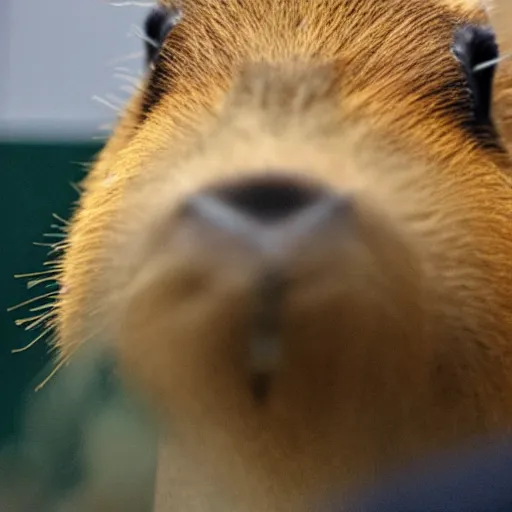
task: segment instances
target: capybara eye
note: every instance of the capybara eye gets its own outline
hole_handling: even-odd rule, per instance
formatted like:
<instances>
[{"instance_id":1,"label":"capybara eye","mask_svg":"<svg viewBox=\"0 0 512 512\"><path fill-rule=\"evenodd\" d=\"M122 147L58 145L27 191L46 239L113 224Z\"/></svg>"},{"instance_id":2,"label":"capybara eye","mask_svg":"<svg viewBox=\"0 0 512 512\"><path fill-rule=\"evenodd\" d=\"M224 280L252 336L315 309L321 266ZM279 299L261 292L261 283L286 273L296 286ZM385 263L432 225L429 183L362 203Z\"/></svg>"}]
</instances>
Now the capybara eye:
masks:
<instances>
[{"instance_id":1,"label":"capybara eye","mask_svg":"<svg viewBox=\"0 0 512 512\"><path fill-rule=\"evenodd\" d=\"M489 27L485 27L473 25L464 25L457 30L454 40L453 53L462 65L468 83L474 120L479 125L492 125L492 115L491 111L493 86L494 77L499 55L499 51L494 31Z\"/></svg>"},{"instance_id":2,"label":"capybara eye","mask_svg":"<svg viewBox=\"0 0 512 512\"><path fill-rule=\"evenodd\" d=\"M144 29L145 29L146 40L145 44L146 48L146 62L148 66L154 64L167 37L170 32L176 25L179 21L180 13L177 9L172 9L160 5L152 9L145 21Z\"/></svg>"}]
</instances>

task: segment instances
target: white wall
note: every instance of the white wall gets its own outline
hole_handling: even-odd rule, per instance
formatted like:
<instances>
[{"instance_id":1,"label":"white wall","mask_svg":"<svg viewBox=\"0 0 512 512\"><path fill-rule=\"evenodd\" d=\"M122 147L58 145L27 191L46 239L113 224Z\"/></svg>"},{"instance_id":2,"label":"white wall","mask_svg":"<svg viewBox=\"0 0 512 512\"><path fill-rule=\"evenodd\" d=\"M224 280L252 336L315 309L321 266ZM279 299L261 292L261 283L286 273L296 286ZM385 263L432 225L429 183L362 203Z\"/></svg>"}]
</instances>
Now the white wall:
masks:
<instances>
[{"instance_id":1,"label":"white wall","mask_svg":"<svg viewBox=\"0 0 512 512\"><path fill-rule=\"evenodd\" d=\"M90 138L99 134L98 127L114 119L116 113L91 99L95 94L104 97L109 94L115 94L126 100L128 93L120 91L120 86L128 83L114 77L115 67L128 67L135 75L142 70L143 57L122 61L122 57L143 51L143 42L130 32L133 25L141 26L148 7L113 7L108 0L0 0L0 138L34 137L39 138Z\"/></svg>"}]
</instances>

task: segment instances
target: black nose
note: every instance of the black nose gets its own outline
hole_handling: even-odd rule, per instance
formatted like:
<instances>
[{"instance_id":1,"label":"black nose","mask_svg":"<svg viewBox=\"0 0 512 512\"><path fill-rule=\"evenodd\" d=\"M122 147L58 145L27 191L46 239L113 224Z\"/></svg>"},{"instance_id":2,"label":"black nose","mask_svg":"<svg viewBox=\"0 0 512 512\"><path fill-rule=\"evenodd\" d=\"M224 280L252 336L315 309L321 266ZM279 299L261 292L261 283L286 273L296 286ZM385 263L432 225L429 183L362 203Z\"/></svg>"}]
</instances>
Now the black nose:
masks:
<instances>
[{"instance_id":1,"label":"black nose","mask_svg":"<svg viewBox=\"0 0 512 512\"><path fill-rule=\"evenodd\" d=\"M246 238L268 237L294 239L309 233L329 221L340 211L346 212L352 204L350 196L340 196L332 193L326 188L301 178L280 174L273 174L245 178L209 188L201 193L189 198L186 205L188 211L200 216L211 225Z\"/></svg>"},{"instance_id":2,"label":"black nose","mask_svg":"<svg viewBox=\"0 0 512 512\"><path fill-rule=\"evenodd\" d=\"M324 192L320 188L308 183L282 176L269 176L252 178L220 187L212 191L212 196L233 210L255 221L262 223L279 223L298 215L310 208L324 197Z\"/></svg>"}]
</instances>

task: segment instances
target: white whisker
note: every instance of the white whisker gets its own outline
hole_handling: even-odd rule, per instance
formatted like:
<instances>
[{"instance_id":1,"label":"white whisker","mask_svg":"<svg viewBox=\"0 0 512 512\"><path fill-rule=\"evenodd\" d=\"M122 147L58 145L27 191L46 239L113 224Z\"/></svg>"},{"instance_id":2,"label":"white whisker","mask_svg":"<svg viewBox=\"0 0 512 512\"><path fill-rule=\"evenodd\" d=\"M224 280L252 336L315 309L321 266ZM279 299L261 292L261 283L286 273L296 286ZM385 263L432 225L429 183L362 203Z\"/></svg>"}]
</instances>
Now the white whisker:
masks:
<instances>
[{"instance_id":1,"label":"white whisker","mask_svg":"<svg viewBox=\"0 0 512 512\"><path fill-rule=\"evenodd\" d=\"M121 58L110 61L109 65L115 65L124 62L128 61L132 61L136 59L141 59L145 56L143 51L138 51L140 52L133 53Z\"/></svg>"},{"instance_id":2,"label":"white whisker","mask_svg":"<svg viewBox=\"0 0 512 512\"><path fill-rule=\"evenodd\" d=\"M28 305L39 301L45 299L51 300L54 299L56 300L58 297L58 292L51 292L44 294L27 300L21 303L11 307L7 309L8 313L19 309Z\"/></svg>"},{"instance_id":3,"label":"white whisker","mask_svg":"<svg viewBox=\"0 0 512 512\"><path fill-rule=\"evenodd\" d=\"M51 283L55 283L56 279L56 275L48 277L35 280L32 280L27 283L27 289L31 289L41 284L51 282Z\"/></svg>"},{"instance_id":4,"label":"white whisker","mask_svg":"<svg viewBox=\"0 0 512 512\"><path fill-rule=\"evenodd\" d=\"M116 78L123 80L127 82L136 87L140 85L141 81L140 77L137 77L122 73L115 73L113 76Z\"/></svg>"},{"instance_id":5,"label":"white whisker","mask_svg":"<svg viewBox=\"0 0 512 512\"><path fill-rule=\"evenodd\" d=\"M118 113L122 110L121 109L107 100L96 95L92 96L92 100L97 102L106 106L112 110Z\"/></svg>"},{"instance_id":6,"label":"white whisker","mask_svg":"<svg viewBox=\"0 0 512 512\"><path fill-rule=\"evenodd\" d=\"M79 183L75 183L71 182L69 184L74 191L79 195L77 196L81 196L83 190L82 189L80 184Z\"/></svg>"},{"instance_id":7,"label":"white whisker","mask_svg":"<svg viewBox=\"0 0 512 512\"><path fill-rule=\"evenodd\" d=\"M114 105L121 109L124 107L126 100L124 100L118 96L114 94L109 93L105 95L106 99Z\"/></svg>"},{"instance_id":8,"label":"white whisker","mask_svg":"<svg viewBox=\"0 0 512 512\"><path fill-rule=\"evenodd\" d=\"M49 248L53 249L57 244L49 243L33 242L34 247L35 246ZM36 275L41 273L36 273L34 274L28 274L31 275ZM44 272L46 273L50 272L48 271Z\"/></svg>"},{"instance_id":9,"label":"white whisker","mask_svg":"<svg viewBox=\"0 0 512 512\"><path fill-rule=\"evenodd\" d=\"M128 37L129 37L133 35L137 37L155 48L159 48L159 44L154 40L148 37L142 30L139 26L135 25L131 25L129 33L128 32Z\"/></svg>"},{"instance_id":10,"label":"white whisker","mask_svg":"<svg viewBox=\"0 0 512 512\"><path fill-rule=\"evenodd\" d=\"M71 225L71 222L67 219L64 218L57 214L53 213L52 216L52 217L60 222L64 225L69 226Z\"/></svg>"},{"instance_id":11,"label":"white whisker","mask_svg":"<svg viewBox=\"0 0 512 512\"><path fill-rule=\"evenodd\" d=\"M51 229L55 229L56 230L65 233L67 232L67 228L68 227L55 224L52 224L50 225Z\"/></svg>"},{"instance_id":12,"label":"white whisker","mask_svg":"<svg viewBox=\"0 0 512 512\"><path fill-rule=\"evenodd\" d=\"M54 368L49 374L33 391L38 392L46 386L50 381L62 368L68 364L68 359L64 359L60 361L59 361Z\"/></svg>"},{"instance_id":13,"label":"white whisker","mask_svg":"<svg viewBox=\"0 0 512 512\"><path fill-rule=\"evenodd\" d=\"M503 56L501 56L496 58L477 65L473 68L473 72L475 72L476 73L495 66L500 63L511 58L512 58L512 54L507 54Z\"/></svg>"},{"instance_id":14,"label":"white whisker","mask_svg":"<svg viewBox=\"0 0 512 512\"><path fill-rule=\"evenodd\" d=\"M23 347L21 348L11 350L12 353L15 354L24 352L28 350L38 343L38 342L46 336L48 336L54 330L54 326L51 326L46 329L33 340L29 343Z\"/></svg>"},{"instance_id":15,"label":"white whisker","mask_svg":"<svg viewBox=\"0 0 512 512\"><path fill-rule=\"evenodd\" d=\"M44 236L42 237L53 238L66 238L66 234L60 233L46 233L42 235Z\"/></svg>"},{"instance_id":16,"label":"white whisker","mask_svg":"<svg viewBox=\"0 0 512 512\"><path fill-rule=\"evenodd\" d=\"M120 66L119 67L115 67L114 69L116 72L125 73L129 75L133 72L133 70L129 68Z\"/></svg>"},{"instance_id":17,"label":"white whisker","mask_svg":"<svg viewBox=\"0 0 512 512\"><path fill-rule=\"evenodd\" d=\"M132 85L122 85L121 87L120 85L120 90L126 93L130 96L131 96L137 92L140 91L142 91L141 87Z\"/></svg>"}]
</instances>

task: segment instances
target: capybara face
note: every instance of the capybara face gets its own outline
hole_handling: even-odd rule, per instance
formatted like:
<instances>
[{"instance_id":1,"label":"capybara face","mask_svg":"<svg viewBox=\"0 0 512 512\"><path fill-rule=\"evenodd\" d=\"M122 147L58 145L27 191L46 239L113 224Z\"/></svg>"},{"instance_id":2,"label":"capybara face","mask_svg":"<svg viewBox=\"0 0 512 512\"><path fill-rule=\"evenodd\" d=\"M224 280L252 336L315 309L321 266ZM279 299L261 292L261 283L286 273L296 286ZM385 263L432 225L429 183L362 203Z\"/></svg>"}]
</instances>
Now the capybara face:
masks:
<instances>
[{"instance_id":1,"label":"capybara face","mask_svg":"<svg viewBox=\"0 0 512 512\"><path fill-rule=\"evenodd\" d=\"M59 345L63 359L73 356L85 343L100 343L112 349L126 382L141 392L158 413L166 432L158 485L173 495L160 501L159 510L299 510L332 489L358 484L431 450L509 430L512 425L512 192L503 105L493 99L493 80L498 49L484 9L477 0L286 0L185 0L179 5L163 1L148 18L148 73L141 91L133 97L115 132L85 182L81 205L72 223L61 275L62 292L58 305Z\"/></svg>"}]
</instances>

